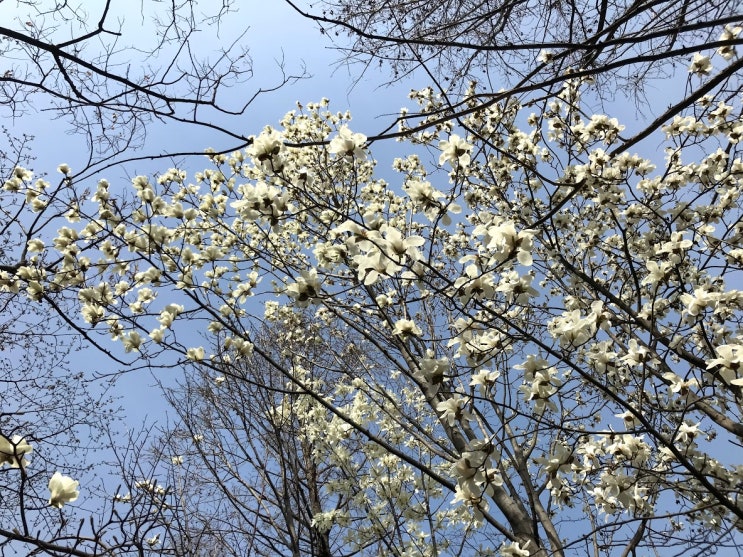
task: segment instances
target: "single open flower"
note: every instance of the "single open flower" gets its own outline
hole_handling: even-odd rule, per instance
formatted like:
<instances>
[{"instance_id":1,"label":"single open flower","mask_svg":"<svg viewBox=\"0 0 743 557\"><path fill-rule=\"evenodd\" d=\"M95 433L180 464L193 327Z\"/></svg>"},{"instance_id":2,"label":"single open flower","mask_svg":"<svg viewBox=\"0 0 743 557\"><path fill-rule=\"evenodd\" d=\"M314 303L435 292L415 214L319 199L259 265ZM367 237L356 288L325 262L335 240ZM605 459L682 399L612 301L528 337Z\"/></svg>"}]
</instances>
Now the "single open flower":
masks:
<instances>
[{"instance_id":1,"label":"single open flower","mask_svg":"<svg viewBox=\"0 0 743 557\"><path fill-rule=\"evenodd\" d=\"M64 504L77 500L79 493L78 489L79 483L68 476L65 476L56 471L49 481L49 490L51 494L49 501L49 505L58 508L62 508Z\"/></svg>"},{"instance_id":2,"label":"single open flower","mask_svg":"<svg viewBox=\"0 0 743 557\"><path fill-rule=\"evenodd\" d=\"M421 337L423 331L417 326L413 320L405 319L400 319L394 324L393 334L406 338L413 336Z\"/></svg>"},{"instance_id":3,"label":"single open flower","mask_svg":"<svg viewBox=\"0 0 743 557\"><path fill-rule=\"evenodd\" d=\"M329 152L336 154L341 157L355 157L363 160L365 157L364 146L367 140L366 136L360 133L354 133L344 124L338 131L338 135L331 140L329 146Z\"/></svg>"},{"instance_id":4,"label":"single open flower","mask_svg":"<svg viewBox=\"0 0 743 557\"><path fill-rule=\"evenodd\" d=\"M468 167L471 161L471 153L473 146L456 134L452 134L448 140L441 140L439 143L439 148L441 152L439 159L439 165L443 166L447 162L453 167Z\"/></svg>"},{"instance_id":5,"label":"single open flower","mask_svg":"<svg viewBox=\"0 0 743 557\"><path fill-rule=\"evenodd\" d=\"M33 451L32 447L26 442L25 438L15 435L10 439L0 434L0 467L7 464L14 468L25 467L29 461L24 456Z\"/></svg>"}]
</instances>

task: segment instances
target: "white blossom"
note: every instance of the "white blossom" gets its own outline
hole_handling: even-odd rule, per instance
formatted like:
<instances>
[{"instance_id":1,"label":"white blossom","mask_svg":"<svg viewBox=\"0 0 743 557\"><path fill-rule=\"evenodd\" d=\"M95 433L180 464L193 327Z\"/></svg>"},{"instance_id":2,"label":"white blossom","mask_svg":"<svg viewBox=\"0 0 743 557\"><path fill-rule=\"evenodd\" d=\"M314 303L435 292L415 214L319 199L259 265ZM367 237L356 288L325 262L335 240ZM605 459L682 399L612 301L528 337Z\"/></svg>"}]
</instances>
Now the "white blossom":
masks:
<instances>
[{"instance_id":1,"label":"white blossom","mask_svg":"<svg viewBox=\"0 0 743 557\"><path fill-rule=\"evenodd\" d=\"M501 557L529 557L531 553L527 548L528 544L523 547L517 542L513 542L510 544L504 544L499 550Z\"/></svg>"},{"instance_id":2,"label":"white blossom","mask_svg":"<svg viewBox=\"0 0 743 557\"><path fill-rule=\"evenodd\" d=\"M354 133L344 124L339 130L337 135L331 141L329 147L329 152L344 157L354 157L363 160L365 157L364 146L367 140L366 136L360 133Z\"/></svg>"},{"instance_id":3,"label":"white blossom","mask_svg":"<svg viewBox=\"0 0 743 557\"><path fill-rule=\"evenodd\" d=\"M451 427L455 426L457 422L470 420L472 416L469 411L467 411L466 406L468 399L459 395L456 395L440 402L436 405L436 409L439 413L441 419L447 423Z\"/></svg>"},{"instance_id":4,"label":"white blossom","mask_svg":"<svg viewBox=\"0 0 743 557\"><path fill-rule=\"evenodd\" d=\"M416 324L413 320L405 319L400 319L395 322L392 334L406 338L412 336L418 336L418 337L422 335L422 330Z\"/></svg>"},{"instance_id":5,"label":"white blossom","mask_svg":"<svg viewBox=\"0 0 743 557\"><path fill-rule=\"evenodd\" d=\"M302 271L296 282L291 284L287 287L286 292L295 302L298 307L306 307L311 303L316 300L317 296L321 293L321 283L316 269L311 269L308 271Z\"/></svg>"},{"instance_id":6,"label":"white blossom","mask_svg":"<svg viewBox=\"0 0 743 557\"><path fill-rule=\"evenodd\" d=\"M439 165L443 165L448 162L453 168L468 167L471 160L472 145L456 134L452 134L448 140L441 140L439 143L439 148L441 152L439 159Z\"/></svg>"},{"instance_id":7,"label":"white blossom","mask_svg":"<svg viewBox=\"0 0 743 557\"><path fill-rule=\"evenodd\" d=\"M203 360L206 354L204 347L198 346L200 347L196 347L187 349L186 356L188 360L197 362Z\"/></svg>"},{"instance_id":8,"label":"white blossom","mask_svg":"<svg viewBox=\"0 0 743 557\"><path fill-rule=\"evenodd\" d=\"M741 26L736 26L726 25L720 37L719 41L731 41L737 38L743 29ZM716 52L726 60L732 59L736 54L735 47L732 45L726 45L718 48Z\"/></svg>"},{"instance_id":9,"label":"white blossom","mask_svg":"<svg viewBox=\"0 0 743 557\"><path fill-rule=\"evenodd\" d=\"M63 475L56 471L49 481L49 490L51 495L48 504L57 508L62 508L64 504L76 501L79 495L78 486L79 488L79 482L72 479L71 477Z\"/></svg>"},{"instance_id":10,"label":"white blossom","mask_svg":"<svg viewBox=\"0 0 743 557\"><path fill-rule=\"evenodd\" d=\"M714 347L718 357L710 360L706 366L708 370L716 368L723 380L732 385L743 386L743 344L728 344Z\"/></svg>"},{"instance_id":11,"label":"white blossom","mask_svg":"<svg viewBox=\"0 0 743 557\"><path fill-rule=\"evenodd\" d=\"M3 435L0 435L0 468L6 464L13 468L25 468L29 462L26 455L32 452L33 448L26 442L25 438L18 435L14 435L9 439Z\"/></svg>"},{"instance_id":12,"label":"white blossom","mask_svg":"<svg viewBox=\"0 0 743 557\"><path fill-rule=\"evenodd\" d=\"M699 53L695 53L693 57L692 61L689 67L689 73L692 73L700 75L706 75L710 73L712 69L712 65L709 56L705 56Z\"/></svg>"}]
</instances>

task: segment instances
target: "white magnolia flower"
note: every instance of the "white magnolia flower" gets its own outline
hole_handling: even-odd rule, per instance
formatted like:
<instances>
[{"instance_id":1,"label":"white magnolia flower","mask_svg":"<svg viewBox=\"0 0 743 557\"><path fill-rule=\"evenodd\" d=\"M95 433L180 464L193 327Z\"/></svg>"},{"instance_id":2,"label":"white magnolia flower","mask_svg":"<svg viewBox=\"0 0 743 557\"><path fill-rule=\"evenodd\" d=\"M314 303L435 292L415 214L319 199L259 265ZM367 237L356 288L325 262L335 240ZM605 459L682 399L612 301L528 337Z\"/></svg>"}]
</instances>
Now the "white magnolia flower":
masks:
<instances>
[{"instance_id":1,"label":"white magnolia flower","mask_svg":"<svg viewBox=\"0 0 743 557\"><path fill-rule=\"evenodd\" d=\"M538 291L530 285L535 275L529 274L521 276L515 271L501 273L501 281L495 290L499 292L503 292L508 302L523 305L528 304L530 297L538 295ZM523 251L519 254L529 254Z\"/></svg>"},{"instance_id":2,"label":"white magnolia flower","mask_svg":"<svg viewBox=\"0 0 743 557\"><path fill-rule=\"evenodd\" d=\"M314 515L312 519L311 525L316 528L321 532L328 532L338 520L338 515L342 512L337 509L326 512L320 512Z\"/></svg>"},{"instance_id":3,"label":"white magnolia flower","mask_svg":"<svg viewBox=\"0 0 743 557\"><path fill-rule=\"evenodd\" d=\"M51 494L48 504L57 508L62 508L64 504L77 500L79 493L78 489L79 483L68 476L64 476L57 471L50 479L48 487Z\"/></svg>"},{"instance_id":4,"label":"white magnolia flower","mask_svg":"<svg viewBox=\"0 0 743 557\"><path fill-rule=\"evenodd\" d=\"M712 69L712 65L709 57L703 55L699 53L695 53L693 57L692 61L689 67L689 73L693 73L699 75L708 75Z\"/></svg>"},{"instance_id":5,"label":"white magnolia flower","mask_svg":"<svg viewBox=\"0 0 743 557\"><path fill-rule=\"evenodd\" d=\"M645 345L638 343L636 339L630 339L627 348L627 353L619 359L620 361L631 366L639 366L652 359L653 357L649 349Z\"/></svg>"},{"instance_id":6,"label":"white magnolia flower","mask_svg":"<svg viewBox=\"0 0 743 557\"><path fill-rule=\"evenodd\" d=\"M529 557L530 553L527 549L521 547L521 545L517 542L513 542L512 544L506 545L501 546L500 550L499 550L502 557Z\"/></svg>"},{"instance_id":7,"label":"white magnolia flower","mask_svg":"<svg viewBox=\"0 0 743 557\"><path fill-rule=\"evenodd\" d=\"M363 148L367 140L366 136L360 133L354 133L344 124L340 129L338 135L332 139L329 145L329 152L344 157L355 157L359 159L365 159L365 154Z\"/></svg>"},{"instance_id":8,"label":"white magnolia flower","mask_svg":"<svg viewBox=\"0 0 743 557\"><path fill-rule=\"evenodd\" d=\"M669 389L672 393L676 393L684 396L688 395L691 390L699 387L699 383L696 378L692 378L685 380L673 372L665 372L662 377L669 382ZM710 365L708 365L709 370Z\"/></svg>"},{"instance_id":9,"label":"white magnolia flower","mask_svg":"<svg viewBox=\"0 0 743 557\"><path fill-rule=\"evenodd\" d=\"M469 385L478 388L482 396L486 396L487 392L493 387L500 376L500 372L496 370L492 371L487 369L481 369L478 373L473 375Z\"/></svg>"},{"instance_id":10,"label":"white magnolia flower","mask_svg":"<svg viewBox=\"0 0 743 557\"><path fill-rule=\"evenodd\" d=\"M177 316L184 311L184 306L177 304L169 304L162 310L158 319L161 325L166 328L170 327Z\"/></svg>"},{"instance_id":11,"label":"white magnolia flower","mask_svg":"<svg viewBox=\"0 0 743 557\"><path fill-rule=\"evenodd\" d=\"M491 273L483 273L478 265L470 264L465 267L463 274L455 280L454 284L455 294L459 299L462 304L467 304L473 297L477 300L484 299L493 299L495 292L492 275Z\"/></svg>"},{"instance_id":12,"label":"white magnolia flower","mask_svg":"<svg viewBox=\"0 0 743 557\"><path fill-rule=\"evenodd\" d=\"M30 181L33 177L33 172L19 166L15 166L13 173L13 177L26 181Z\"/></svg>"},{"instance_id":13,"label":"white magnolia flower","mask_svg":"<svg viewBox=\"0 0 743 557\"><path fill-rule=\"evenodd\" d=\"M262 163L266 161L270 161L275 162L283 147L283 138L282 134L271 128L266 128L260 135L254 138L252 146L246 150L257 162Z\"/></svg>"},{"instance_id":14,"label":"white magnolia flower","mask_svg":"<svg viewBox=\"0 0 743 557\"><path fill-rule=\"evenodd\" d=\"M414 179L409 179L403 186L404 190L415 204L421 207L425 210L434 207L438 209L442 204L437 200L445 195L441 192L434 189L429 181Z\"/></svg>"},{"instance_id":15,"label":"white magnolia flower","mask_svg":"<svg viewBox=\"0 0 743 557\"><path fill-rule=\"evenodd\" d=\"M243 184L237 188L240 194L242 194L242 198L230 203L230 206L236 209L241 217L250 221L255 221L261 218L267 219L272 223L277 222L279 217L289 208L287 195L275 186L267 184L263 181L259 181L254 184Z\"/></svg>"},{"instance_id":16,"label":"white magnolia flower","mask_svg":"<svg viewBox=\"0 0 743 557\"><path fill-rule=\"evenodd\" d=\"M468 399L459 395L456 395L438 403L436 409L440 414L441 420L447 422L449 426L454 427L457 421L469 421L472 417L471 413L465 409Z\"/></svg>"},{"instance_id":17,"label":"white magnolia flower","mask_svg":"<svg viewBox=\"0 0 743 557\"><path fill-rule=\"evenodd\" d=\"M553 412L557 410L556 404L550 398L562 384L561 380L556 377L557 371L553 366L549 368L535 371L532 377L520 387L527 401L533 401L535 406L535 412L541 416L546 408Z\"/></svg>"},{"instance_id":18,"label":"white magnolia flower","mask_svg":"<svg viewBox=\"0 0 743 557\"><path fill-rule=\"evenodd\" d=\"M448 140L441 140L438 145L441 152L438 165L442 165L447 162L453 167L459 166L464 167L469 166L471 159L470 153L473 146L469 144L462 138L456 134L452 134Z\"/></svg>"},{"instance_id":19,"label":"white magnolia flower","mask_svg":"<svg viewBox=\"0 0 743 557\"><path fill-rule=\"evenodd\" d=\"M237 299L239 304L244 304L247 300L248 297L252 296L252 290L259 282L258 272L251 272L248 276L246 281L239 283L232 293L233 298Z\"/></svg>"},{"instance_id":20,"label":"white magnolia flower","mask_svg":"<svg viewBox=\"0 0 743 557\"><path fill-rule=\"evenodd\" d=\"M353 261L357 269L359 279L363 281L365 285L371 285L378 281L382 276L391 276L398 272L402 269L402 265L398 261L399 258L393 258L389 257L377 248L375 247L366 252L354 256Z\"/></svg>"},{"instance_id":21,"label":"white magnolia flower","mask_svg":"<svg viewBox=\"0 0 743 557\"><path fill-rule=\"evenodd\" d=\"M515 365L514 368L519 370L523 370L526 381L531 381L537 371L549 368L550 366L548 361L534 354L529 354L526 360L523 364Z\"/></svg>"},{"instance_id":22,"label":"white magnolia flower","mask_svg":"<svg viewBox=\"0 0 743 557\"><path fill-rule=\"evenodd\" d=\"M554 58L554 54L553 52L549 50L544 49L542 50L541 50L537 58L539 62L543 63L547 63L551 62Z\"/></svg>"},{"instance_id":23,"label":"white magnolia flower","mask_svg":"<svg viewBox=\"0 0 743 557\"><path fill-rule=\"evenodd\" d=\"M43 252L45 248L45 245L42 239L32 239L27 242L27 248L28 252Z\"/></svg>"},{"instance_id":24,"label":"white magnolia flower","mask_svg":"<svg viewBox=\"0 0 743 557\"><path fill-rule=\"evenodd\" d=\"M695 289L693 294L684 293L680 295L680 300L686 307L686 312L695 318L714 302L714 295L708 291L706 287L703 286Z\"/></svg>"},{"instance_id":25,"label":"white magnolia flower","mask_svg":"<svg viewBox=\"0 0 743 557\"><path fill-rule=\"evenodd\" d=\"M417 260L421 258L420 252L416 248L425 244L425 239L416 235L410 235L404 238L400 230L391 226L386 225L381 228L384 235L382 242L382 250L384 255L398 262L406 255L412 259Z\"/></svg>"},{"instance_id":26,"label":"white magnolia flower","mask_svg":"<svg viewBox=\"0 0 743 557\"><path fill-rule=\"evenodd\" d=\"M557 442L552 449L550 454L535 459L536 463L542 465L545 473L549 475L553 475L559 472L564 473L568 473L572 470L572 466L575 460L573 449L562 442Z\"/></svg>"},{"instance_id":27,"label":"white magnolia flower","mask_svg":"<svg viewBox=\"0 0 743 557\"><path fill-rule=\"evenodd\" d=\"M188 348L186 355L187 359L193 361L200 361L204 359L205 355L205 349L200 346L195 348Z\"/></svg>"},{"instance_id":28,"label":"white magnolia flower","mask_svg":"<svg viewBox=\"0 0 743 557\"><path fill-rule=\"evenodd\" d=\"M135 488L145 491L151 494L159 496L163 496L167 493L168 489L159 484L156 484L154 481L142 480L141 481L137 481L134 485Z\"/></svg>"},{"instance_id":29,"label":"white magnolia flower","mask_svg":"<svg viewBox=\"0 0 743 557\"><path fill-rule=\"evenodd\" d=\"M138 351L142 343L142 338L137 331L132 331L124 338L123 343L124 348L125 352Z\"/></svg>"},{"instance_id":30,"label":"white magnolia flower","mask_svg":"<svg viewBox=\"0 0 743 557\"><path fill-rule=\"evenodd\" d=\"M395 323L393 331L393 335L398 335L404 338L411 336L422 336L422 330L417 326L413 320L405 319L400 319Z\"/></svg>"},{"instance_id":31,"label":"white magnolia flower","mask_svg":"<svg viewBox=\"0 0 743 557\"><path fill-rule=\"evenodd\" d=\"M484 235L483 242L488 249L491 256L491 264L498 264L503 262L515 255L519 263L526 266L532 265L532 255L534 231L530 229L517 231L513 221L505 221L500 223L485 225L478 225L473 231L473 235Z\"/></svg>"},{"instance_id":32,"label":"white magnolia flower","mask_svg":"<svg viewBox=\"0 0 743 557\"><path fill-rule=\"evenodd\" d=\"M626 412L615 414L615 416L623 420L624 426L629 429L635 427L641 423L635 414L629 410L624 411Z\"/></svg>"},{"instance_id":33,"label":"white magnolia flower","mask_svg":"<svg viewBox=\"0 0 743 557\"><path fill-rule=\"evenodd\" d=\"M651 284L655 284L663 281L670 272L672 268L671 262L667 261L661 261L660 264L651 260L646 261L646 266L649 274L642 280L641 285Z\"/></svg>"},{"instance_id":34,"label":"white magnolia flower","mask_svg":"<svg viewBox=\"0 0 743 557\"><path fill-rule=\"evenodd\" d=\"M674 438L675 443L683 445L691 445L696 437L702 434L698 423L692 423L687 420L683 423L679 425L677 432Z\"/></svg>"},{"instance_id":35,"label":"white magnolia flower","mask_svg":"<svg viewBox=\"0 0 743 557\"><path fill-rule=\"evenodd\" d=\"M726 25L725 28L720 37L720 41L731 41L737 38L743 29L743 27ZM717 49L717 53L726 60L732 59L736 55L735 47L731 45L726 45Z\"/></svg>"},{"instance_id":36,"label":"white magnolia flower","mask_svg":"<svg viewBox=\"0 0 743 557\"><path fill-rule=\"evenodd\" d=\"M731 385L743 386L743 345L739 344L727 344L715 347L718 358L709 360L707 367L708 370L719 366L717 370L721 378Z\"/></svg>"},{"instance_id":37,"label":"white magnolia flower","mask_svg":"<svg viewBox=\"0 0 743 557\"><path fill-rule=\"evenodd\" d=\"M581 317L580 310L576 309L568 312L563 312L562 316L554 318L548 325L548 329L552 336L558 339L562 347L576 347L581 345L588 341L596 332L596 320L590 316L585 318Z\"/></svg>"},{"instance_id":38,"label":"white magnolia flower","mask_svg":"<svg viewBox=\"0 0 743 557\"><path fill-rule=\"evenodd\" d=\"M298 307L306 307L316 299L321 290L321 282L317 274L317 270L313 268L308 271L302 271L296 282L287 287L286 292L295 302Z\"/></svg>"},{"instance_id":39,"label":"white magnolia flower","mask_svg":"<svg viewBox=\"0 0 743 557\"><path fill-rule=\"evenodd\" d=\"M158 329L154 329L149 333L149 337L155 342L159 344L163 341L165 334L165 330L162 328L156 328Z\"/></svg>"},{"instance_id":40,"label":"white magnolia flower","mask_svg":"<svg viewBox=\"0 0 743 557\"><path fill-rule=\"evenodd\" d=\"M487 461L489 454L484 451L464 451L461 456L460 459L456 462L452 471L459 481L466 480L476 477Z\"/></svg>"},{"instance_id":41,"label":"white magnolia flower","mask_svg":"<svg viewBox=\"0 0 743 557\"><path fill-rule=\"evenodd\" d=\"M25 438L15 435L10 439L0 434L0 467L7 464L14 468L18 468L25 467L29 462L24 456L33 451L32 447L26 442Z\"/></svg>"}]
</instances>

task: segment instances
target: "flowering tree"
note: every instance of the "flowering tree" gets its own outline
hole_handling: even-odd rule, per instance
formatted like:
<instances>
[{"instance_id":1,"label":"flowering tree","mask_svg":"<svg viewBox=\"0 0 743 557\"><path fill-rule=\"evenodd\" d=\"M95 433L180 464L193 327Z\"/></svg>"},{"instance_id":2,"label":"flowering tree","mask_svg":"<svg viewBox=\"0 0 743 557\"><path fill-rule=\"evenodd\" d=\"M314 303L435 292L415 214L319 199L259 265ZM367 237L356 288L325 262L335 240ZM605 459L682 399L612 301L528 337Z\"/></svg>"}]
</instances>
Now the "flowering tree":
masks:
<instances>
[{"instance_id":1,"label":"flowering tree","mask_svg":"<svg viewBox=\"0 0 743 557\"><path fill-rule=\"evenodd\" d=\"M368 444L359 439L349 440L351 427L335 419L334 424L345 430L344 438L326 438L320 441L306 435L308 428L315 428L322 417L332 421L334 417L287 382L285 377L261 358L249 357L224 365L221 373L218 366L199 366L186 376L179 389L168 391L168 398L181 421L167 431L157 446L164 464L174 463L176 481L185 487L182 494L191 523L214 553L222 555L268 555L323 556L341 553L346 543L342 537L321 524L322 516L333 517L339 505L348 508L350 504L343 495L329 494L326 487L334 483L355 484L356 493L362 492L367 477L363 457ZM347 341L334 332L323 336L320 323L309 314L286 313L287 323L276 323L258 335L274 358L288 368L306 366L305 376L318 394L335 395L331 387L337 378L344 381L351 369L360 364L359 353L349 351ZM344 450L354 454L354 462L338 463L320 459L331 442L337 451L342 440ZM359 514L346 521L345 535L363 536L362 521ZM383 535L366 540L368 549ZM342 353L344 368L340 373L336 370ZM271 344L278 335L283 339L279 347ZM381 550L387 547L382 539L378 544Z\"/></svg>"},{"instance_id":2,"label":"flowering tree","mask_svg":"<svg viewBox=\"0 0 743 557\"><path fill-rule=\"evenodd\" d=\"M60 532L59 513L48 505L52 501L57 507L70 500L71 491L55 488L69 486L65 481L50 483L50 477L62 478L60 471L80 477L92 477L91 466L103 443L102 439L112 421L113 405L104 382L92 386L90 378L73 361L83 345L81 335L66 322L64 316L35 303L39 292L31 276L30 290L17 293L4 282L0 296L2 319L0 325L0 514L0 553L11 553L14 541L36 538L40 529L47 532L46 540L53 546L56 534ZM32 201L3 190L0 194L0 271L5 277L16 273L23 263L34 258L29 254L27 242L38 234L53 215L34 214L27 209ZM12 178L16 166L32 161L27 139L13 136L3 128L10 150L0 152L0 175ZM62 312L71 312L61 296L51 293L47 301Z\"/></svg>"},{"instance_id":3,"label":"flowering tree","mask_svg":"<svg viewBox=\"0 0 743 557\"><path fill-rule=\"evenodd\" d=\"M67 217L53 238L28 238L32 258L1 273L3 288L42 299L57 292L76 295L84 330L111 336L135 359L154 365L198 365L199 372L183 385L193 406L184 408L182 434L165 453L173 467L172 485L147 484L154 495L174 493L185 509L243 514L246 548L275 539L270 551L342 551L347 553L557 555L580 551L603 555L631 555L643 549L698 553L738 544L743 515L739 450L743 441L742 292L734 288L743 268L740 140L743 128L735 53L721 46L718 52L693 56L686 103L638 135L623 137L624 125L610 116L591 113L581 98L591 81L587 76L565 77L560 93L535 114L529 98L482 101L475 84L467 92L459 118L446 117L449 102L429 88L410 94L429 118L417 129L406 128L391 174L380 175L364 135L351 131L350 115L330 112L327 100L289 112L277 129L266 127L245 151L210 155L210 167L190 178L179 168L133 180L134 203L116 203L110 184L102 179L88 202L75 195L74 179L54 195L19 168L4 189L32 201L31 211ZM165 551L188 536L219 534L198 519L154 540ZM661 126L664 155L645 157L630 150ZM216 485L223 490L218 498L189 497L191 485ZM737 37L738 27L720 31ZM724 69L710 76L713 62Z\"/></svg>"}]
</instances>

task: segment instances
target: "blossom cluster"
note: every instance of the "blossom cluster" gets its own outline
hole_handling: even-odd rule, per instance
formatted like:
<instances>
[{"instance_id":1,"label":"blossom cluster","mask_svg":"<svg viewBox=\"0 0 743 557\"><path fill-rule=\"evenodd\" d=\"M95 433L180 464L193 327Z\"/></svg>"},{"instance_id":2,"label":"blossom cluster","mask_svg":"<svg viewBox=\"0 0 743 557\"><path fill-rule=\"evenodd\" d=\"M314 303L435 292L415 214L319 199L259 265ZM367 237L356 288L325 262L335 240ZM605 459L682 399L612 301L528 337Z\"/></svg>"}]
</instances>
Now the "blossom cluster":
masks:
<instances>
[{"instance_id":1,"label":"blossom cluster","mask_svg":"<svg viewBox=\"0 0 743 557\"><path fill-rule=\"evenodd\" d=\"M468 112L459 130L451 122L413 135L411 151L423 146L438 154L428 166L417 153L395 159L393 179L379 178L365 137L351 129L348 115L329 112L326 100L288 113L278 129L266 127L247 150L228 155L209 153L210 167L192 176L171 169L157 179L134 178L135 205L124 210L112 203L108 183L102 180L86 206L88 219L71 216L54 239L32 238L27 248L38 257L0 276L0 288L39 299L47 292L69 289L77 293L82 322L121 343L124 351L145 357L167 348L184 363L221 366L214 388L232 388L232 365L266 352L251 332L265 321L278 326L270 347L285 358L286 395L268 416L277 426L295 418L315 460L344 471L325 488L325 500L338 499L345 505L317 511L313 524L319 531L354 530L357 547L404 516L410 548L434 522L465 537L470 528L497 525L496 510L513 523L541 525L530 537L491 544L504 554L521 555L546 532L556 548L566 523L545 509L578 506L603 519L591 521L596 532L615 531L631 539L631 526L653 520L664 533L666 493L672 493L686 519L716 528L733 527L741 513L743 467L718 458L710 442L716 432L739 442L743 377L743 292L733 287L743 274L741 102L707 97L665 124L666 161L644 158L623 148L625 127L615 117L585 114L580 96L589 78L574 78L534 117L514 99L486 103ZM32 211L45 210L44 185L20 167L6 183L5 190L24 197ZM183 346L176 333L201 321L211 346ZM311 342L334 353L324 367L327 382L314 377ZM4 463L21 466L27 451L21 440L6 440ZM427 89L413 94L425 111L443 110L444 101ZM55 480L56 500L71 499L75 485ZM704 76L709 70L703 57L692 61L693 73Z\"/></svg>"}]
</instances>

